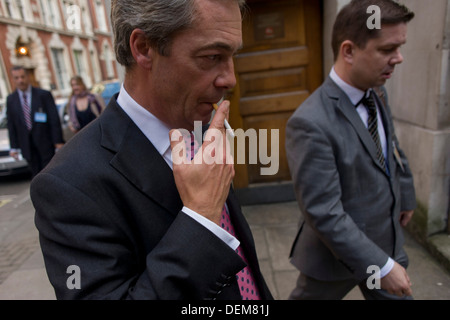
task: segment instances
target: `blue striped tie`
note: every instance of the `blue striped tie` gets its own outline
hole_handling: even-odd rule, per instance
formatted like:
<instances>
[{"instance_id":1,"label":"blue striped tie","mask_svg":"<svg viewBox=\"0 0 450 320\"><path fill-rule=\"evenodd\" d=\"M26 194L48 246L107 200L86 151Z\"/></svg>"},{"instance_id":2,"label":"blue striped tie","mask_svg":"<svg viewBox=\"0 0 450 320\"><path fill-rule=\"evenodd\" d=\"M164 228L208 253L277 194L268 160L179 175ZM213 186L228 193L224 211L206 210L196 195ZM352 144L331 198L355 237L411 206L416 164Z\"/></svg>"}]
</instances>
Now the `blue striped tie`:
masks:
<instances>
[{"instance_id":1,"label":"blue striped tie","mask_svg":"<svg viewBox=\"0 0 450 320\"><path fill-rule=\"evenodd\" d=\"M377 110L372 91L371 90L369 96L364 98L362 102L367 109L369 114L368 123L368 129L371 136L375 143L377 150L377 157L382 167L386 172L386 165L385 160L380 141L378 130L378 121Z\"/></svg>"}]
</instances>

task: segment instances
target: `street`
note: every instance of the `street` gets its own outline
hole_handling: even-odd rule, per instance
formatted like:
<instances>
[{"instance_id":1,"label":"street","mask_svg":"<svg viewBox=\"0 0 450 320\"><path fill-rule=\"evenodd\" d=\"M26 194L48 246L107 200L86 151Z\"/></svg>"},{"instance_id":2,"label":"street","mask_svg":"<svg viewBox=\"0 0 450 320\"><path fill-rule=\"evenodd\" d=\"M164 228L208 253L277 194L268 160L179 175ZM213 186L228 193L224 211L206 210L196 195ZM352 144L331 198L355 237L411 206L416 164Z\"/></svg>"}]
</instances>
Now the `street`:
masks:
<instances>
[{"instance_id":1,"label":"street","mask_svg":"<svg viewBox=\"0 0 450 320\"><path fill-rule=\"evenodd\" d=\"M34 210L29 195L30 178L25 176L10 178L0 177L0 300L54 300L55 296L46 274L38 240L38 233L34 224ZM288 257L291 244L296 234L298 220L300 213L295 202L242 207L252 229L254 237L262 271L275 299L286 300L295 285L299 272L289 263ZM450 274L437 263L435 259L410 236L406 233L406 240L405 249L409 255L410 265L408 272L413 284L413 292L415 300L450 300ZM357 287L347 295L346 300L361 300L362 296Z\"/></svg>"}]
</instances>

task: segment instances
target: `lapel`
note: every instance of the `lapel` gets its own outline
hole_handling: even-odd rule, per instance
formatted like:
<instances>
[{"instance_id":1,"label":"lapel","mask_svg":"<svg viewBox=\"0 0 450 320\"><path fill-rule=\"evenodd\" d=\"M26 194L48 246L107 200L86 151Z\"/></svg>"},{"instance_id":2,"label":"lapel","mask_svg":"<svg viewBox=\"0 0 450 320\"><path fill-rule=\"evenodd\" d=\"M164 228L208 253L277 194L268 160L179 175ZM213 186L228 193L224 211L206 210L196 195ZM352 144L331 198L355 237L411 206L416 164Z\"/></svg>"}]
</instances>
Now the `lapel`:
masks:
<instances>
[{"instance_id":1,"label":"lapel","mask_svg":"<svg viewBox=\"0 0 450 320\"><path fill-rule=\"evenodd\" d=\"M248 223L245 218L242 212L241 208L232 188L230 188L230 191L226 201L228 209L230 212L230 216L234 227L242 246L244 247L245 251L248 256L249 260L256 261L256 256L252 256L255 251L255 247L254 243Z\"/></svg>"},{"instance_id":2,"label":"lapel","mask_svg":"<svg viewBox=\"0 0 450 320\"><path fill-rule=\"evenodd\" d=\"M174 215L178 214L182 207L182 203L175 184L172 171L163 158L135 124L117 104L114 98L113 100L105 110L103 115L99 118L102 134L101 146L116 153L110 163L114 168L139 190Z\"/></svg>"},{"instance_id":3,"label":"lapel","mask_svg":"<svg viewBox=\"0 0 450 320\"><path fill-rule=\"evenodd\" d=\"M390 176L394 176L394 171L396 167L395 165L393 145L393 127L392 123L390 119L390 114L388 111L388 107L385 103L385 99L381 99L377 90L374 90L376 99L378 104L383 123L384 128L386 136L387 152L387 162L390 173Z\"/></svg>"},{"instance_id":4,"label":"lapel","mask_svg":"<svg viewBox=\"0 0 450 320\"><path fill-rule=\"evenodd\" d=\"M364 147L378 168L388 175L380 164L377 158L377 150L375 145L369 132L362 121L355 107L345 93L335 83L332 79L328 77L325 83L326 91L331 99L335 101L335 106L351 124L358 135ZM391 132L385 109L386 108L380 107L382 116L386 134L388 155L388 159L391 159L392 149L391 142ZM379 106L384 106L377 95L376 99L377 99Z\"/></svg>"},{"instance_id":5,"label":"lapel","mask_svg":"<svg viewBox=\"0 0 450 320\"><path fill-rule=\"evenodd\" d=\"M230 188L229 195L227 199L227 204L231 219L241 246L244 250L246 258L255 278L256 283L259 289L261 297L270 298L270 293L267 297L264 285L265 282L260 271L260 268L256 252L254 240L252 236L251 230L245 217L242 212L241 208L232 188Z\"/></svg>"},{"instance_id":6,"label":"lapel","mask_svg":"<svg viewBox=\"0 0 450 320\"><path fill-rule=\"evenodd\" d=\"M31 92L31 109L32 121L34 118L33 114L39 110L39 108L43 107L40 102L41 102L38 92L36 88L32 87Z\"/></svg>"},{"instance_id":7,"label":"lapel","mask_svg":"<svg viewBox=\"0 0 450 320\"><path fill-rule=\"evenodd\" d=\"M13 109L17 112L17 113L21 123L22 123L21 127L24 128L25 128L25 121L22 104L19 96L19 92L17 88L12 97L13 98L12 103L13 106L17 106L18 107Z\"/></svg>"}]
</instances>

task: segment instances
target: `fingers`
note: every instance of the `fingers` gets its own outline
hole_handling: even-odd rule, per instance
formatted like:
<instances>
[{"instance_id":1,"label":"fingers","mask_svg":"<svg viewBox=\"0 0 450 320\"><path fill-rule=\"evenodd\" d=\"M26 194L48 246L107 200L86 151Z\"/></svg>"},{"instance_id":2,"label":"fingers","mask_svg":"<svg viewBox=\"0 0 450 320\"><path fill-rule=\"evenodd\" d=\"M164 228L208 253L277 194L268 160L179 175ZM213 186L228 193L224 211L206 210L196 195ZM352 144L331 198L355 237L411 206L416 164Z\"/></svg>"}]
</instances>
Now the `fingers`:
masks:
<instances>
[{"instance_id":1,"label":"fingers","mask_svg":"<svg viewBox=\"0 0 450 320\"><path fill-rule=\"evenodd\" d=\"M212 141L204 148L200 147L193 160L187 160L186 152L188 147L184 140L183 129L176 129L169 132L172 152L173 168L175 183L183 205L219 225L222 209L228 194L231 182L234 176L234 169L232 165L223 165L220 154L222 150L222 132L218 129L213 129L217 135L212 135ZM182 165L185 163L190 165Z\"/></svg>"},{"instance_id":2,"label":"fingers","mask_svg":"<svg viewBox=\"0 0 450 320\"><path fill-rule=\"evenodd\" d=\"M415 211L403 211L405 212L401 212L400 217L400 223L402 227L406 227L411 220L413 216L414 212Z\"/></svg>"},{"instance_id":3,"label":"fingers","mask_svg":"<svg viewBox=\"0 0 450 320\"><path fill-rule=\"evenodd\" d=\"M184 141L184 137L181 131L177 129L176 129L169 131L170 141L170 145L172 152L172 161L175 166L187 163L189 159L187 157L187 150L186 145Z\"/></svg>"},{"instance_id":4,"label":"fingers","mask_svg":"<svg viewBox=\"0 0 450 320\"><path fill-rule=\"evenodd\" d=\"M390 294L395 295L401 297L408 296L412 296L412 290L411 288L412 284L408 275L405 269L399 264L396 261L393 268L385 277L381 279L381 287L385 290Z\"/></svg>"},{"instance_id":5,"label":"fingers","mask_svg":"<svg viewBox=\"0 0 450 320\"><path fill-rule=\"evenodd\" d=\"M224 123L226 118L227 120L229 116L229 114L230 102L226 100L219 105L213 118L210 125L210 128L213 128L221 130L225 130Z\"/></svg>"},{"instance_id":6,"label":"fingers","mask_svg":"<svg viewBox=\"0 0 450 320\"><path fill-rule=\"evenodd\" d=\"M19 152L13 151L15 152L10 152L10 156L13 157L17 162L19 159Z\"/></svg>"}]
</instances>

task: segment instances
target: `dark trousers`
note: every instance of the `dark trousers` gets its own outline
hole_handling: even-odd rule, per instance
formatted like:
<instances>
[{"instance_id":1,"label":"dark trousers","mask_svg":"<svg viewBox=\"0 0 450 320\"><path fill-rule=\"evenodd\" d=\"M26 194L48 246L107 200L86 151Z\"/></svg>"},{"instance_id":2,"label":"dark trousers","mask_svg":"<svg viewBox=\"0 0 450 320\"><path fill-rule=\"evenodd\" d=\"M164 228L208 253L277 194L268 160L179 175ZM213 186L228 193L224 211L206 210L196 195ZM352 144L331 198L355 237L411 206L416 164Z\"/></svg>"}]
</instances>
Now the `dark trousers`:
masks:
<instances>
[{"instance_id":1,"label":"dark trousers","mask_svg":"<svg viewBox=\"0 0 450 320\"><path fill-rule=\"evenodd\" d=\"M51 160L54 154L49 156L42 156L37 147L32 143L31 144L31 159L27 159L32 175L33 179L40 171L46 167Z\"/></svg>"}]
</instances>

